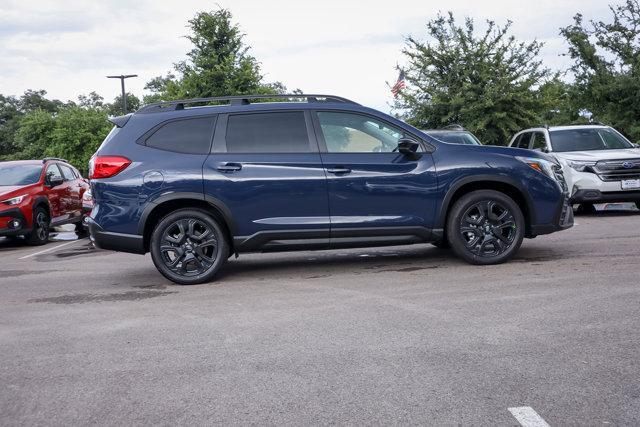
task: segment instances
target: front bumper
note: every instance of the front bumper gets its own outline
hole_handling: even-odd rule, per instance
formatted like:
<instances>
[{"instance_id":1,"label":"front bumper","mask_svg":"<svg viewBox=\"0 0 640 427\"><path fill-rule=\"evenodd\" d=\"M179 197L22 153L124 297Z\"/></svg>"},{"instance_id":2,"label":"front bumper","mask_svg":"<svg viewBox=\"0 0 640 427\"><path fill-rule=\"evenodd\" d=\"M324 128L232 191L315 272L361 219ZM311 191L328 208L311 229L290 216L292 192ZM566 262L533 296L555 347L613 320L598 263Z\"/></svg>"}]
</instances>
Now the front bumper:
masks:
<instances>
[{"instance_id":1,"label":"front bumper","mask_svg":"<svg viewBox=\"0 0 640 427\"><path fill-rule=\"evenodd\" d=\"M640 191L615 191L601 192L600 190L592 189L577 189L571 197L571 202L575 204L586 203L605 203L628 202L636 202L640 201Z\"/></svg>"},{"instance_id":2,"label":"front bumper","mask_svg":"<svg viewBox=\"0 0 640 427\"><path fill-rule=\"evenodd\" d=\"M552 224L532 225L531 230L531 236L527 237L534 237L538 235L550 234L551 233L567 229L574 225L574 221L573 210L568 196L565 196L560 202Z\"/></svg>"},{"instance_id":3,"label":"front bumper","mask_svg":"<svg viewBox=\"0 0 640 427\"><path fill-rule=\"evenodd\" d=\"M19 208L14 208L3 211L0 211L0 236L15 236L25 234L31 231L25 217ZM20 221L17 227L13 225L14 220Z\"/></svg>"},{"instance_id":4,"label":"front bumper","mask_svg":"<svg viewBox=\"0 0 640 427\"><path fill-rule=\"evenodd\" d=\"M143 236L112 232L105 231L101 226L96 223L93 219L89 218L89 224L90 236L92 241L96 247L103 249L125 252L139 254L144 254L145 252Z\"/></svg>"}]
</instances>

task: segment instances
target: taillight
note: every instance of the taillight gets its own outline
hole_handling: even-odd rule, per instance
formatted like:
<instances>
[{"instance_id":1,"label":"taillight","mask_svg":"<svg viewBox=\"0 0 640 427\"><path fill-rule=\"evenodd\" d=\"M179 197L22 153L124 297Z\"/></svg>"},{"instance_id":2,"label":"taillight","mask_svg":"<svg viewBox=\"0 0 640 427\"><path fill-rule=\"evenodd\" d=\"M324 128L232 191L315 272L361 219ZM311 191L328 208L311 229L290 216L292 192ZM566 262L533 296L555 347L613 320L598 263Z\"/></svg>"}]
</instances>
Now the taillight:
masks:
<instances>
[{"instance_id":1,"label":"taillight","mask_svg":"<svg viewBox=\"0 0 640 427\"><path fill-rule=\"evenodd\" d=\"M97 156L90 159L89 174L90 179L97 179L113 177L129 166L132 162L125 157L119 156Z\"/></svg>"}]
</instances>

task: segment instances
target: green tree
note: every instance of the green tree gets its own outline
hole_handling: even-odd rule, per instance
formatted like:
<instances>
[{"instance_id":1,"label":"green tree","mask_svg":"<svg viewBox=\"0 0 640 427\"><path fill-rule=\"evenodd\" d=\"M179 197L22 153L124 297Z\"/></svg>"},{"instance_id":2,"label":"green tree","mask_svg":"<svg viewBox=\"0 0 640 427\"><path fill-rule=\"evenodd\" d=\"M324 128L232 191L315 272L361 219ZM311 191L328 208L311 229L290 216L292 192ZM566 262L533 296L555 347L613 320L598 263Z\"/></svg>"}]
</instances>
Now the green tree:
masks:
<instances>
[{"instance_id":1,"label":"green tree","mask_svg":"<svg viewBox=\"0 0 640 427\"><path fill-rule=\"evenodd\" d=\"M19 102L14 96L6 96L0 95L0 160L15 151L15 134L18 128L20 119L22 115L21 111L19 109Z\"/></svg>"},{"instance_id":2,"label":"green tree","mask_svg":"<svg viewBox=\"0 0 640 427\"><path fill-rule=\"evenodd\" d=\"M514 133L526 127L540 123L544 103L536 92L537 87L545 82L551 73L542 65L538 55L543 44L539 42L518 42L509 32L511 21L501 28L492 21L487 21L487 30L476 36L474 21L468 17L462 26L456 23L450 11L446 16L440 15L427 23L427 30L430 40L426 43L409 36L403 51L408 63L406 71L407 88L399 94L396 106L405 111L409 122L423 128L436 128L455 123L461 124L476 134L486 144L505 144Z\"/></svg>"},{"instance_id":3,"label":"green tree","mask_svg":"<svg viewBox=\"0 0 640 427\"><path fill-rule=\"evenodd\" d=\"M548 125L564 125L581 122L588 123L587 119L581 116L581 105L578 101L575 86L562 80L559 75L555 75L553 78L543 83L536 92L542 106L540 113L541 122Z\"/></svg>"},{"instance_id":4,"label":"green tree","mask_svg":"<svg viewBox=\"0 0 640 427\"><path fill-rule=\"evenodd\" d=\"M72 102L59 108L54 112L38 109L27 112L21 117L15 136L15 152L8 157L12 159L38 159L49 156L65 158L83 172L87 171L88 161L108 133L112 126L107 120L108 110L98 95L93 93L86 96L80 96L77 104Z\"/></svg>"},{"instance_id":5,"label":"green tree","mask_svg":"<svg viewBox=\"0 0 640 427\"><path fill-rule=\"evenodd\" d=\"M636 142L640 142L640 3L636 0L627 0L623 5L611 6L612 22L591 21L589 28L585 27L581 13L575 15L573 24L561 29L561 33L569 44L569 55L575 62L571 69L575 77L575 83L578 94L578 100L592 113L597 120L606 122L620 130Z\"/></svg>"},{"instance_id":6,"label":"green tree","mask_svg":"<svg viewBox=\"0 0 640 427\"><path fill-rule=\"evenodd\" d=\"M108 114L111 116L119 116L124 114L122 107L122 95L118 95L111 104L108 105ZM134 112L139 109L141 104L140 99L131 93L127 92L126 95L127 108L127 112Z\"/></svg>"},{"instance_id":7,"label":"green tree","mask_svg":"<svg viewBox=\"0 0 640 427\"><path fill-rule=\"evenodd\" d=\"M187 37L193 44L192 50L186 54L188 59L174 64L175 74L169 73L164 77L160 76L150 80L144 88L152 93L144 99L145 103L166 99L194 98L255 93L267 94L284 92L284 86L279 83L265 83L258 61L248 53L249 47L244 42L244 37L238 25L232 22L232 14L227 10L222 9L212 12L201 12L188 22L191 33Z\"/></svg>"}]
</instances>

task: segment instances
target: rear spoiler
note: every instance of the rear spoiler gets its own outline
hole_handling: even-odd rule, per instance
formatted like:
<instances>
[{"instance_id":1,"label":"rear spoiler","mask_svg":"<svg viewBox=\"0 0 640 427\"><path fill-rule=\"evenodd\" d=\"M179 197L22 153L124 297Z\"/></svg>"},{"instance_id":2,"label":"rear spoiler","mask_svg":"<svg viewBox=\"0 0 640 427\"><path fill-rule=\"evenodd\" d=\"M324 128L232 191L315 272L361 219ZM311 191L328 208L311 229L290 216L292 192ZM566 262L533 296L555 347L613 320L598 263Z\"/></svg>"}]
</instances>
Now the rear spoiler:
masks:
<instances>
[{"instance_id":1,"label":"rear spoiler","mask_svg":"<svg viewBox=\"0 0 640 427\"><path fill-rule=\"evenodd\" d=\"M108 118L108 121L115 125L116 127L120 128L124 127L129 120L133 114L134 113L130 113L128 114L123 116L111 117Z\"/></svg>"}]
</instances>

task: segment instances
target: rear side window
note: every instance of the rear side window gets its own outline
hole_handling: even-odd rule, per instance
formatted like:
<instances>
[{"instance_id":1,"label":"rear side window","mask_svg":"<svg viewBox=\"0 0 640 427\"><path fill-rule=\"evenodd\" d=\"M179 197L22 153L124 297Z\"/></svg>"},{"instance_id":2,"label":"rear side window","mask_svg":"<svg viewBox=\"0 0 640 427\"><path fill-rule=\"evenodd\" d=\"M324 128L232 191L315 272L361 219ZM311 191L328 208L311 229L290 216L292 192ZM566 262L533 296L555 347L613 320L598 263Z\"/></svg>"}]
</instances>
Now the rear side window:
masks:
<instances>
[{"instance_id":1,"label":"rear side window","mask_svg":"<svg viewBox=\"0 0 640 427\"><path fill-rule=\"evenodd\" d=\"M528 132L523 134L519 137L519 141L517 141L517 147L520 148L528 149L529 148L529 144L531 137L531 132Z\"/></svg>"},{"instance_id":2,"label":"rear side window","mask_svg":"<svg viewBox=\"0 0 640 427\"><path fill-rule=\"evenodd\" d=\"M209 154L213 129L213 117L203 117L197 118L172 121L165 124L157 130L149 137L145 140L145 145L162 150L188 154Z\"/></svg>"},{"instance_id":3,"label":"rear side window","mask_svg":"<svg viewBox=\"0 0 640 427\"><path fill-rule=\"evenodd\" d=\"M304 153L312 151L307 131L304 114L301 110L293 112L284 112L229 115L227 124L226 137L226 150L230 153Z\"/></svg>"},{"instance_id":4,"label":"rear side window","mask_svg":"<svg viewBox=\"0 0 640 427\"><path fill-rule=\"evenodd\" d=\"M59 166L61 170L65 180L69 181L72 180L76 179L77 177L71 168L65 165L59 164Z\"/></svg>"}]
</instances>

